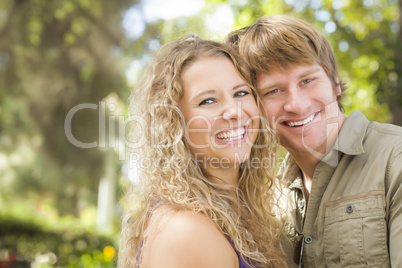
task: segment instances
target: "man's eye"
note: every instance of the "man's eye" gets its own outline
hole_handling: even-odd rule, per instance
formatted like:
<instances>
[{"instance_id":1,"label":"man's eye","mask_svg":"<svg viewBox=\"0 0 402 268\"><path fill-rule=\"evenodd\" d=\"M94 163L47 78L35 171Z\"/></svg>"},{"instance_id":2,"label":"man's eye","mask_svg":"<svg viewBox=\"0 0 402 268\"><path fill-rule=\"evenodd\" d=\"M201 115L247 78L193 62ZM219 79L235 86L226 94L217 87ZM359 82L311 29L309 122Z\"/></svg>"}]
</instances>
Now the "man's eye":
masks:
<instances>
[{"instance_id":1,"label":"man's eye","mask_svg":"<svg viewBox=\"0 0 402 268\"><path fill-rule=\"evenodd\" d=\"M277 93L281 90L278 89L275 89L271 90L265 93L264 96L267 95Z\"/></svg>"},{"instance_id":2,"label":"man's eye","mask_svg":"<svg viewBox=\"0 0 402 268\"><path fill-rule=\"evenodd\" d=\"M203 105L212 104L216 101L215 100L214 98L208 98L204 100L199 103L199 106Z\"/></svg>"},{"instance_id":3,"label":"man's eye","mask_svg":"<svg viewBox=\"0 0 402 268\"><path fill-rule=\"evenodd\" d=\"M312 80L313 79L306 79L301 82L302 85L310 83Z\"/></svg>"}]
</instances>

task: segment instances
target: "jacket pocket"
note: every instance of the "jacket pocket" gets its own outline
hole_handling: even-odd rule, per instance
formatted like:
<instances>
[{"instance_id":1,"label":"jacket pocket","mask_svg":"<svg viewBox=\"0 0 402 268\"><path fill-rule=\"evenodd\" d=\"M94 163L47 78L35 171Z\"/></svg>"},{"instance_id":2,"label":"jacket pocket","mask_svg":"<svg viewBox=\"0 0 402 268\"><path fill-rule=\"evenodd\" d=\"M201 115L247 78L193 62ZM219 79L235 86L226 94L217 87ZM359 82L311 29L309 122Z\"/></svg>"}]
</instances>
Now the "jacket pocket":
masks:
<instances>
[{"instance_id":1,"label":"jacket pocket","mask_svg":"<svg viewBox=\"0 0 402 268\"><path fill-rule=\"evenodd\" d=\"M341 198L341 199L329 202L324 205L324 251L327 267L376 267L381 266L388 257L387 242L387 229L385 217L385 204L384 191L372 191L370 192Z\"/></svg>"}]
</instances>

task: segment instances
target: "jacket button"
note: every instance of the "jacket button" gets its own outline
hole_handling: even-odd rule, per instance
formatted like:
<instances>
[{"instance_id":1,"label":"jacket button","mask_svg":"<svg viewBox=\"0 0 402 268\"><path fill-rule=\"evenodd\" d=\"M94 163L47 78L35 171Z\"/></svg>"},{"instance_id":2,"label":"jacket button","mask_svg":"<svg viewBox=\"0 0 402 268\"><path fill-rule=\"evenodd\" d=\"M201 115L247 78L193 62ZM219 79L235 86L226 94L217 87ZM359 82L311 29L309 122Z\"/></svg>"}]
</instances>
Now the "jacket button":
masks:
<instances>
[{"instance_id":1,"label":"jacket button","mask_svg":"<svg viewBox=\"0 0 402 268\"><path fill-rule=\"evenodd\" d=\"M311 236L307 236L304 238L304 242L307 244L308 244L312 243L313 239Z\"/></svg>"},{"instance_id":2,"label":"jacket button","mask_svg":"<svg viewBox=\"0 0 402 268\"><path fill-rule=\"evenodd\" d=\"M348 205L346 209L347 213L352 213L354 210L354 206L350 204L351 205Z\"/></svg>"}]
</instances>

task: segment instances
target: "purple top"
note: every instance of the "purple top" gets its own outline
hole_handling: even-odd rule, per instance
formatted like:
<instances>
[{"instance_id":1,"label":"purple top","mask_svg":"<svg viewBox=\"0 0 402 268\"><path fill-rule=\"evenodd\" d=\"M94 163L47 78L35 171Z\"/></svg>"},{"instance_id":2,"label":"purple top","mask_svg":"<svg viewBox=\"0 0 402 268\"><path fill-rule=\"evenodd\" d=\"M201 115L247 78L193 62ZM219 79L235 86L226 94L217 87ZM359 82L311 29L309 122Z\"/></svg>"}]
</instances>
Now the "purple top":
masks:
<instances>
[{"instance_id":1,"label":"purple top","mask_svg":"<svg viewBox=\"0 0 402 268\"><path fill-rule=\"evenodd\" d=\"M238 256L239 266L239 268L260 268L256 266L251 266L250 264L245 262L238 251L237 251L232 242L230 239L228 239L230 243L235 251L237 256ZM139 260L142 249L142 243L141 245L138 256L137 257L137 263ZM139 268L139 265L137 265L137 268Z\"/></svg>"},{"instance_id":2,"label":"purple top","mask_svg":"<svg viewBox=\"0 0 402 268\"><path fill-rule=\"evenodd\" d=\"M247 262L244 261L240 254L234 246L232 241L229 239L228 239L230 243L235 251L238 257L239 263L239 268L260 268L256 266L253 266Z\"/></svg>"},{"instance_id":3,"label":"purple top","mask_svg":"<svg viewBox=\"0 0 402 268\"><path fill-rule=\"evenodd\" d=\"M229 237L225 235L228 240L232 246L238 257L239 263L239 268L260 268L256 266L254 266L252 265L247 262L244 261L240 254L235 247L233 243L229 238ZM153 207L159 207L159 206L164 204L163 200L161 199L157 199L152 206ZM137 258L137 263L139 262L142 249L143 245L143 243L141 243L141 245ZM140 268L138 264L136 268Z\"/></svg>"}]
</instances>

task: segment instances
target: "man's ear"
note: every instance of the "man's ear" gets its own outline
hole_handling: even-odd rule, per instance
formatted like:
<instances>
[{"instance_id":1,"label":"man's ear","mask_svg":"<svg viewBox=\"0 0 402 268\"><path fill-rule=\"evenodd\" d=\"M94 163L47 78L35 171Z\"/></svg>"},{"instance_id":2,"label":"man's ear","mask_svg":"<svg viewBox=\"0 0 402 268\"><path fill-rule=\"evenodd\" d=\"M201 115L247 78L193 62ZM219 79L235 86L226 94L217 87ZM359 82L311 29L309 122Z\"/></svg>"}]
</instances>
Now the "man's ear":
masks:
<instances>
[{"instance_id":1,"label":"man's ear","mask_svg":"<svg viewBox=\"0 0 402 268\"><path fill-rule=\"evenodd\" d=\"M335 82L335 92L336 96L340 96L342 93L341 87L338 77L336 77L334 78Z\"/></svg>"}]
</instances>

